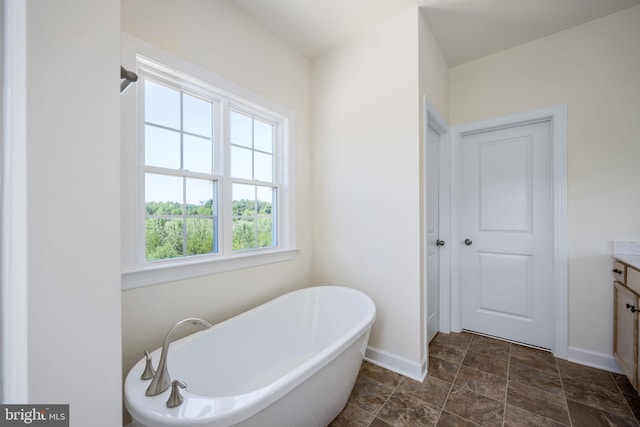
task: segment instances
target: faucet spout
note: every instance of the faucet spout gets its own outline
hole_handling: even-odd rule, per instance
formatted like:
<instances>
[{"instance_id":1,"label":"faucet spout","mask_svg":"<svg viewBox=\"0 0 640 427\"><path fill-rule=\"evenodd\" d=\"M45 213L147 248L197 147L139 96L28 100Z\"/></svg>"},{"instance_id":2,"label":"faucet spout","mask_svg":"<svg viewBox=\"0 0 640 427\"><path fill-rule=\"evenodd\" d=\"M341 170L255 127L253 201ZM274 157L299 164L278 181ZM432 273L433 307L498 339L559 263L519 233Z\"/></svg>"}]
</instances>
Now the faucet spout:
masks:
<instances>
[{"instance_id":1,"label":"faucet spout","mask_svg":"<svg viewBox=\"0 0 640 427\"><path fill-rule=\"evenodd\" d=\"M170 344L175 333L184 326L190 324L198 326L200 329L204 330L209 328L213 325L199 318L187 318L177 323L167 335L164 341L161 353L161 357L155 374L151 383L145 392L146 396L154 396L162 393L169 388L171 381L168 371L167 364L167 357Z\"/></svg>"}]
</instances>

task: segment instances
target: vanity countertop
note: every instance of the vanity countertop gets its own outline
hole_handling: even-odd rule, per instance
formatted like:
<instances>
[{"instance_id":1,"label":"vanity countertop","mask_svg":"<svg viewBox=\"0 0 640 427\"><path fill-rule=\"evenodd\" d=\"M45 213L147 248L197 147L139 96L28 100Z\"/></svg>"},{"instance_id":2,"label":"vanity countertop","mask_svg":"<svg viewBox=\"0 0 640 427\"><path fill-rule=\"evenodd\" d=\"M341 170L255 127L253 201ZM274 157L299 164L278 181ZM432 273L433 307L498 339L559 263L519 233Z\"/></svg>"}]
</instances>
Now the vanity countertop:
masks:
<instances>
[{"instance_id":1,"label":"vanity countertop","mask_svg":"<svg viewBox=\"0 0 640 427\"><path fill-rule=\"evenodd\" d=\"M639 270L640 270L640 255L618 254L613 254L612 256L613 258L622 262Z\"/></svg>"}]
</instances>

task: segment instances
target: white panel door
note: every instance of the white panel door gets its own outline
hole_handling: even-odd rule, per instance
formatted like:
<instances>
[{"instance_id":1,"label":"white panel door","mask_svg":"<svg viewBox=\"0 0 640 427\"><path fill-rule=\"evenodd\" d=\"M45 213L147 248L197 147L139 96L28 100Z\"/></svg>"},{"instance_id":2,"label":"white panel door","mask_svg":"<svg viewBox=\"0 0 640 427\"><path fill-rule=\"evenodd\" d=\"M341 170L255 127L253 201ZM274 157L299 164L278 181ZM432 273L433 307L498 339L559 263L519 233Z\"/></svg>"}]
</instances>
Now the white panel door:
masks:
<instances>
[{"instance_id":1,"label":"white panel door","mask_svg":"<svg viewBox=\"0 0 640 427\"><path fill-rule=\"evenodd\" d=\"M465 329L545 348L552 347L551 315L552 281L552 155L550 122L546 121L466 135L462 139L463 165L462 284L462 325Z\"/></svg>"},{"instance_id":2,"label":"white panel door","mask_svg":"<svg viewBox=\"0 0 640 427\"><path fill-rule=\"evenodd\" d=\"M427 302L427 322L428 342L430 342L439 330L439 170L438 166L439 162L439 137L433 129L429 126L428 131L426 158L426 223L427 235L426 258Z\"/></svg>"}]
</instances>

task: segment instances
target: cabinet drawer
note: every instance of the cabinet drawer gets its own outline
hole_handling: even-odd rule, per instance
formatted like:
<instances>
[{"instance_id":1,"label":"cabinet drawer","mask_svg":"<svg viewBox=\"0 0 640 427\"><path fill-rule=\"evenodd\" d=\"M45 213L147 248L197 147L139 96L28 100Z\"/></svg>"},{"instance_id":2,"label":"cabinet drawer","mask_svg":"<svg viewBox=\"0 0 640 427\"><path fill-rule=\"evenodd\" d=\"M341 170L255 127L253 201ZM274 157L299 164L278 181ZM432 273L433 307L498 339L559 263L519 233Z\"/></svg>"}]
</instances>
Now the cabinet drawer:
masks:
<instances>
[{"instance_id":1,"label":"cabinet drawer","mask_svg":"<svg viewBox=\"0 0 640 427\"><path fill-rule=\"evenodd\" d=\"M623 284L626 284L625 277L625 272L626 268L625 264L623 264L617 261L614 261L613 266L613 274L614 280L615 280Z\"/></svg>"},{"instance_id":2,"label":"cabinet drawer","mask_svg":"<svg viewBox=\"0 0 640 427\"><path fill-rule=\"evenodd\" d=\"M633 268L628 267L626 273L626 285L636 293L640 294L640 271Z\"/></svg>"}]
</instances>

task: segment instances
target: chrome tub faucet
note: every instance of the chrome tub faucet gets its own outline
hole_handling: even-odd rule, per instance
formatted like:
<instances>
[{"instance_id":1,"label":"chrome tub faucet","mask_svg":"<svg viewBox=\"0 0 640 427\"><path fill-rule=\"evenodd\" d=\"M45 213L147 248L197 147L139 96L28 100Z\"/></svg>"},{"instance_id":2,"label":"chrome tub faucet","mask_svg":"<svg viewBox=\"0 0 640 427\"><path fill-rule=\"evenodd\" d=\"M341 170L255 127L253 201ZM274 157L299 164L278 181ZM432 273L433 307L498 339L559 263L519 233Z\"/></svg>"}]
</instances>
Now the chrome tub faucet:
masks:
<instances>
[{"instance_id":1,"label":"chrome tub faucet","mask_svg":"<svg viewBox=\"0 0 640 427\"><path fill-rule=\"evenodd\" d=\"M204 320L197 318L187 318L177 323L167 335L164 341L161 353L161 357L155 374L151 383L145 392L146 396L155 396L167 390L171 384L171 379L168 372L167 365L167 359L169 347L174 334L185 325L193 324L204 330L209 329L212 325Z\"/></svg>"}]
</instances>

